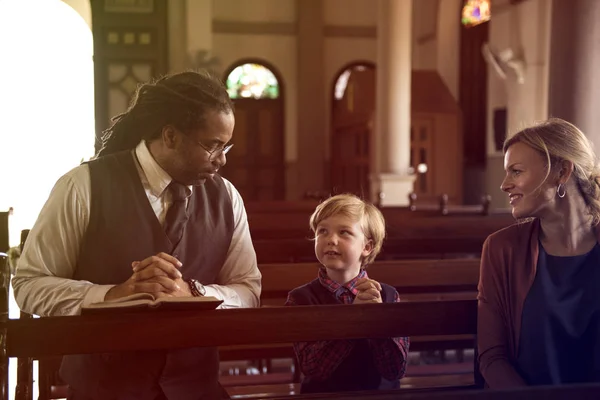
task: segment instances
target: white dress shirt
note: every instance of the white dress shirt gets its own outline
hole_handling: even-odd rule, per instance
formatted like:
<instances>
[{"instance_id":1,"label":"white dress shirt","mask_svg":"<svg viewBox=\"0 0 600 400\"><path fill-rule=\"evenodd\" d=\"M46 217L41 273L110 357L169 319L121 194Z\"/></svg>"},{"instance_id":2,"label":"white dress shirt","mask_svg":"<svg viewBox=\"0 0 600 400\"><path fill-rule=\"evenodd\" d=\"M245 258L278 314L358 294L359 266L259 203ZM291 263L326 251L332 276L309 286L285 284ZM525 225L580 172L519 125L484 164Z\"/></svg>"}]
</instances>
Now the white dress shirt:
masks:
<instances>
[{"instance_id":1,"label":"white dress shirt","mask_svg":"<svg viewBox=\"0 0 600 400\"><path fill-rule=\"evenodd\" d=\"M21 256L12 282L17 303L23 311L40 316L75 315L80 313L81 307L104 300L106 293L115 285L99 285L86 281L73 280L82 241L89 222L91 193L91 182L88 164L83 164L70 171L59 179L53 189L27 239L27 243ZM258 307L261 287L261 275L257 265L256 256L251 239L245 208L240 194L230 182L223 179L231 199L234 217L234 231L225 262L218 275L216 284L205 285L207 296L213 296L224 301L220 308ZM160 223L164 223L166 213L172 202L167 187L172 179L155 161L143 140L136 148L139 175L149 201Z\"/></svg>"}]
</instances>

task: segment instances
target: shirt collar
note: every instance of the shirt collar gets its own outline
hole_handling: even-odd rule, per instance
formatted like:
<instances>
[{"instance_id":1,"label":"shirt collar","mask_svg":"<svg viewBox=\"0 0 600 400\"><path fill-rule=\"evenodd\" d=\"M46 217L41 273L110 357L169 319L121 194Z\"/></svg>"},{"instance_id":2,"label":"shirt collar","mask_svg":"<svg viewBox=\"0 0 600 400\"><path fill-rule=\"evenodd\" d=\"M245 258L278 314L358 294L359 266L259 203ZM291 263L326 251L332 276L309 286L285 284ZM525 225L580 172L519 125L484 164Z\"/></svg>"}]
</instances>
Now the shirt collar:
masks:
<instances>
[{"instance_id":1,"label":"shirt collar","mask_svg":"<svg viewBox=\"0 0 600 400\"><path fill-rule=\"evenodd\" d=\"M361 270L358 275L348 282L346 284L342 285L335 281L329 278L324 267L319 268L318 276L319 282L331 292L335 294L342 288L343 288L349 291L355 296L357 295L358 291L356 288L357 279L361 278L369 278L365 269Z\"/></svg>"},{"instance_id":2,"label":"shirt collar","mask_svg":"<svg viewBox=\"0 0 600 400\"><path fill-rule=\"evenodd\" d=\"M168 187L172 180L171 176L158 164L150 152L146 141L142 140L137 146L135 150L138 161L147 181L149 189L154 196L158 197L162 196L164 190ZM192 191L192 186L187 186L188 190L188 198Z\"/></svg>"}]
</instances>

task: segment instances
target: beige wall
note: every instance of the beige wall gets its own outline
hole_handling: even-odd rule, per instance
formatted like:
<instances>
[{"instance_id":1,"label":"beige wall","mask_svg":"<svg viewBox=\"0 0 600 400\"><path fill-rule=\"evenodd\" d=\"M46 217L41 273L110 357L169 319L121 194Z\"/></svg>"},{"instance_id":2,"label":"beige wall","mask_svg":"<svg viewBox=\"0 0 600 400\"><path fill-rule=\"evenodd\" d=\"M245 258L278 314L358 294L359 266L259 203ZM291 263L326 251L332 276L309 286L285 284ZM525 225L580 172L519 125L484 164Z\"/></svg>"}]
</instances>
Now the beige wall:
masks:
<instances>
[{"instance_id":1,"label":"beige wall","mask_svg":"<svg viewBox=\"0 0 600 400\"><path fill-rule=\"evenodd\" d=\"M198 0L210 5L212 19L203 14L192 18L187 13L190 3L197 0L169 0L169 47L170 69L174 72L189 67L188 55L194 43L206 43L207 50L219 60L219 69L223 71L238 61L245 58L261 59L272 65L282 77L285 88L285 146L285 161L291 171L295 168L302 139L298 132L300 110L314 104L300 104L296 94L299 77L297 32L298 10L297 0ZM323 75L325 89L322 94L326 107L325 120L321 135L324 163L329 158L330 112L332 90L337 73L345 66L358 60L376 62L377 41L376 37L377 15L377 3L372 0L322 0L323 23L326 29L323 35ZM458 12L453 10L460 7L461 0L413 0L413 42L412 63L413 69L437 69L453 95L457 98L458 86ZM211 25L212 33L206 33L194 27L193 20L205 26ZM236 26L233 32L225 32L214 26ZM301 172L310 176L310 170ZM335 34L328 33L333 28Z\"/></svg>"},{"instance_id":2,"label":"beige wall","mask_svg":"<svg viewBox=\"0 0 600 400\"><path fill-rule=\"evenodd\" d=\"M529 0L516 5L510 5L507 0L499 0L494 6L492 19L490 23L489 43L499 51L509 48L518 51L521 47L526 61L525 82L521 85L511 76L506 80L501 80L490 65L488 72L488 113L487 142L488 164L486 170L486 182L491 194L493 207L506 207L508 204L506 196L502 195L498 188L502 177L502 153L494 148L493 129L493 109L507 107L507 133L511 134L536 121L547 118L548 96L549 47L551 2L544 0Z\"/></svg>"},{"instance_id":3,"label":"beige wall","mask_svg":"<svg viewBox=\"0 0 600 400\"><path fill-rule=\"evenodd\" d=\"M463 3L462 0L444 0L439 2L437 18L436 45L436 69L456 101L458 102L459 89L458 85L459 73L460 41L460 30L461 26L458 16Z\"/></svg>"},{"instance_id":4,"label":"beige wall","mask_svg":"<svg viewBox=\"0 0 600 400\"><path fill-rule=\"evenodd\" d=\"M439 4L439 0L413 0L413 26L412 24L413 38L412 65L413 69L435 70L437 62L437 17Z\"/></svg>"},{"instance_id":5,"label":"beige wall","mask_svg":"<svg viewBox=\"0 0 600 400\"><path fill-rule=\"evenodd\" d=\"M323 0L324 23L327 25L350 26L375 26L377 18L377 2L372 0Z\"/></svg>"},{"instance_id":6,"label":"beige wall","mask_svg":"<svg viewBox=\"0 0 600 400\"><path fill-rule=\"evenodd\" d=\"M213 0L213 16L214 20L253 22L295 22L296 16L295 0Z\"/></svg>"}]
</instances>

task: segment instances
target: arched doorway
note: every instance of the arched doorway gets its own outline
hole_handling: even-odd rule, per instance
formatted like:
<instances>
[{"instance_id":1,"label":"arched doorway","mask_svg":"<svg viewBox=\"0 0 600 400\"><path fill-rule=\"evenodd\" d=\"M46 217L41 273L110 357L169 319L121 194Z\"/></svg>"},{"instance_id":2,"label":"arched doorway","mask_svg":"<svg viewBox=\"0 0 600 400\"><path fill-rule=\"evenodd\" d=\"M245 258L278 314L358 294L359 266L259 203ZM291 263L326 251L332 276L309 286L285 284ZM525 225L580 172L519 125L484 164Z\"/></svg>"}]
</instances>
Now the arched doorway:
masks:
<instances>
[{"instance_id":1,"label":"arched doorway","mask_svg":"<svg viewBox=\"0 0 600 400\"><path fill-rule=\"evenodd\" d=\"M332 189L334 193L350 192L366 198L369 196L369 180L373 125L373 119L375 115L375 67L373 63L367 62L357 62L349 65L342 69L335 79L332 94L331 143L330 149Z\"/></svg>"},{"instance_id":2,"label":"arched doorway","mask_svg":"<svg viewBox=\"0 0 600 400\"><path fill-rule=\"evenodd\" d=\"M424 70L413 70L411 76L410 165L416 176L414 192L422 203L437 202L440 194L446 194L452 204L460 204L462 200L462 135L460 131L460 111L453 97L437 72ZM376 88L376 71L374 63L358 62L345 67L338 75L332 91L331 176L333 193L350 192L368 199L370 191L370 168L373 155Z\"/></svg>"},{"instance_id":3,"label":"arched doorway","mask_svg":"<svg viewBox=\"0 0 600 400\"><path fill-rule=\"evenodd\" d=\"M227 164L222 170L223 176L230 180L240 192L245 201L274 200L283 200L285 191L284 138L284 102L282 81L279 74L270 66L264 62L255 60L245 60L237 63L226 72L225 79L228 91L235 104L236 123L232 142L236 145L227 156Z\"/></svg>"}]
</instances>

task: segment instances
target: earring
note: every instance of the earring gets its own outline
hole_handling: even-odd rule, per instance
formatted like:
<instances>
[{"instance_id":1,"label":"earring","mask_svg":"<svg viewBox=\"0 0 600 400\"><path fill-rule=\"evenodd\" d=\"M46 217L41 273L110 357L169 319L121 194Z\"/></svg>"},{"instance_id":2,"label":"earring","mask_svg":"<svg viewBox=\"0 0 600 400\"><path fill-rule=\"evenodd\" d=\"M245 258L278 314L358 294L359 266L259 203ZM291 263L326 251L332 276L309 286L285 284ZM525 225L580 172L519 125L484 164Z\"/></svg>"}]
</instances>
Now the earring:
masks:
<instances>
[{"instance_id":1,"label":"earring","mask_svg":"<svg viewBox=\"0 0 600 400\"><path fill-rule=\"evenodd\" d=\"M559 184L557 188L557 194L559 198L564 198L566 194L566 191L563 184ZM561 187L562 189L562 194L561 191Z\"/></svg>"}]
</instances>

